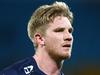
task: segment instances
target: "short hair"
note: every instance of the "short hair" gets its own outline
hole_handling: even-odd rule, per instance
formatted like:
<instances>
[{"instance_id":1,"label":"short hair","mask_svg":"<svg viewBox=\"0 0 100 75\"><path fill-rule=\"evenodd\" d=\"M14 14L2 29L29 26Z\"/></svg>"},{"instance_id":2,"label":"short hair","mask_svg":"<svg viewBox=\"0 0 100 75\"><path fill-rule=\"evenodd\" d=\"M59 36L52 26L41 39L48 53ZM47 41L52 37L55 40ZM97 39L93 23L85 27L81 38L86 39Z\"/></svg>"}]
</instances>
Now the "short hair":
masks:
<instances>
[{"instance_id":1,"label":"short hair","mask_svg":"<svg viewBox=\"0 0 100 75\"><path fill-rule=\"evenodd\" d=\"M31 18L29 21L27 30L28 28L28 34L29 38L33 41L34 35L37 31L38 32L42 35L44 36L45 35L45 31L47 28L49 23L52 22L53 22L54 18L58 16L63 16L67 17L70 22L72 23L73 19L73 14L70 10L68 6L68 5L63 2L56 2L58 1L54 2L53 4L49 5L45 5L41 6L35 11L31 17ZM35 44L34 41L33 43Z\"/></svg>"}]
</instances>

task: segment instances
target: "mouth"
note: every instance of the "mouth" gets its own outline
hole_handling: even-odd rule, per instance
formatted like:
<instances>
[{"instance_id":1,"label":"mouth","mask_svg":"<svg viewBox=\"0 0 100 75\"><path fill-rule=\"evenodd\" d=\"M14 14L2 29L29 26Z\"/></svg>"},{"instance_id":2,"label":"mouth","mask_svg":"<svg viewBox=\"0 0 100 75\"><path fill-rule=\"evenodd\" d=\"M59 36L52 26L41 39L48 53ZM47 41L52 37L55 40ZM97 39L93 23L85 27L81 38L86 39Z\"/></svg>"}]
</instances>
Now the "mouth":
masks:
<instances>
[{"instance_id":1,"label":"mouth","mask_svg":"<svg viewBox=\"0 0 100 75\"><path fill-rule=\"evenodd\" d=\"M66 44L62 46L65 47L69 47L67 48L71 47L71 44Z\"/></svg>"}]
</instances>

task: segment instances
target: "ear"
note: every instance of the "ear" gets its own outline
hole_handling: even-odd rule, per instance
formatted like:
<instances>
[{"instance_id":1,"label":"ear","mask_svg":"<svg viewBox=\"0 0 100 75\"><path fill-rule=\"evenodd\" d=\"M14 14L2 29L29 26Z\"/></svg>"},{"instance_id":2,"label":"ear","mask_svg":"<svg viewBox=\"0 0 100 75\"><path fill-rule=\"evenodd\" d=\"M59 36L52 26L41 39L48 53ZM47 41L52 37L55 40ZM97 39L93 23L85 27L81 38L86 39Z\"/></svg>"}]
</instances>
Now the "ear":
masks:
<instances>
[{"instance_id":1,"label":"ear","mask_svg":"<svg viewBox=\"0 0 100 75\"><path fill-rule=\"evenodd\" d=\"M43 47L44 43L44 39L43 36L39 33L37 33L34 35L35 41L38 45L42 45Z\"/></svg>"}]
</instances>

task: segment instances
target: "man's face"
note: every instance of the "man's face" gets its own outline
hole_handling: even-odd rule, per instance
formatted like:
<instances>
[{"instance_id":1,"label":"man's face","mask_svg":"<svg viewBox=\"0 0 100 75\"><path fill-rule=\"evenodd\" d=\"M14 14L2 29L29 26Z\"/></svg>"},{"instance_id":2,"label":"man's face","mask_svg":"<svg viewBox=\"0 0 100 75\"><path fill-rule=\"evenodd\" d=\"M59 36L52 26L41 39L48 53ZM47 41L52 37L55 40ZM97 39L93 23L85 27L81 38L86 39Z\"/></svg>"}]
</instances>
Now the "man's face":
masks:
<instances>
[{"instance_id":1,"label":"man's face","mask_svg":"<svg viewBox=\"0 0 100 75\"><path fill-rule=\"evenodd\" d=\"M71 56L71 52L72 48L73 38L72 33L73 29L71 24L67 17L60 16L56 16L58 17L55 17L54 21L51 23L49 23L49 26L47 30L46 29L46 34L44 38L45 38L45 48L49 55L54 58L61 59L65 59L70 57Z\"/></svg>"}]
</instances>

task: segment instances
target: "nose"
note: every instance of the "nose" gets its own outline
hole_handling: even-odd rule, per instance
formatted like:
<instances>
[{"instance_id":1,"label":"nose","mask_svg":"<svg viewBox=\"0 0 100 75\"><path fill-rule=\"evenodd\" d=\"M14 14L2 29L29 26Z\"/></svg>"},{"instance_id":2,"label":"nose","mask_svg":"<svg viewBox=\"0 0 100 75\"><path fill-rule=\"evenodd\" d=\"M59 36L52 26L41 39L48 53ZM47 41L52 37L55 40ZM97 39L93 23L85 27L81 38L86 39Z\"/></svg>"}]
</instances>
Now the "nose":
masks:
<instances>
[{"instance_id":1,"label":"nose","mask_svg":"<svg viewBox=\"0 0 100 75\"><path fill-rule=\"evenodd\" d=\"M65 33L64 36L64 41L72 41L73 39L73 35L70 33Z\"/></svg>"}]
</instances>

